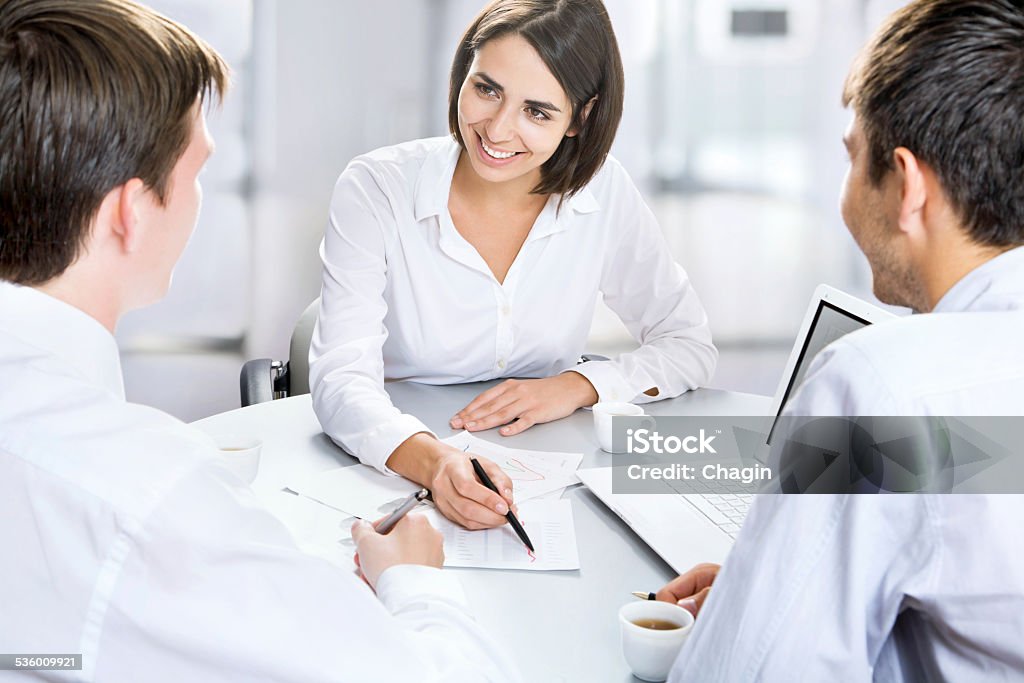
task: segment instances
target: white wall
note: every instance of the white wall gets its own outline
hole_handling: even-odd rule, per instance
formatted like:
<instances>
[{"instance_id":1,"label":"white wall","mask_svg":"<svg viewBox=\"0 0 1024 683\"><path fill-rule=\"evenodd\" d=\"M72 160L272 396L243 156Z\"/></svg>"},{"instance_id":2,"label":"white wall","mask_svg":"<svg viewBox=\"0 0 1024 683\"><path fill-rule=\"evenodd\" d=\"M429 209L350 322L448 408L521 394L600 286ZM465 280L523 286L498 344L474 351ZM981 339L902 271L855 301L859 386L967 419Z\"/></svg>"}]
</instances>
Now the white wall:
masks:
<instances>
[{"instance_id":1,"label":"white wall","mask_svg":"<svg viewBox=\"0 0 1024 683\"><path fill-rule=\"evenodd\" d=\"M439 86L431 81L426 56L430 49L428 3L421 0L391 0L384 2L295 0L284 3L263 1L256 4L256 39L259 45L255 70L261 92L256 104L256 147L253 309L248 348L249 356L285 357L292 325L307 303L319 294L320 275L317 248L324 229L333 183L350 158L364 151L426 134L428 93Z\"/></svg>"}]
</instances>

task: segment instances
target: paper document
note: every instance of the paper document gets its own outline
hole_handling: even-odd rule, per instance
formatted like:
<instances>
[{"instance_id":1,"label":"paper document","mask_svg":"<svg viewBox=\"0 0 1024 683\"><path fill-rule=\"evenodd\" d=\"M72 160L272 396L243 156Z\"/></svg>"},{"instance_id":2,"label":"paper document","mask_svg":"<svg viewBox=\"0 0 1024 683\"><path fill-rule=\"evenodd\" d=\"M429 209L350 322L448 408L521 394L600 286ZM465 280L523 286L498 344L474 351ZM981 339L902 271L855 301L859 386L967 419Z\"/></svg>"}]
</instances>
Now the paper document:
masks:
<instances>
[{"instance_id":1,"label":"paper document","mask_svg":"<svg viewBox=\"0 0 1024 683\"><path fill-rule=\"evenodd\" d=\"M532 555L508 524L493 529L469 531L442 517L433 507L425 512L431 522L444 535L445 566L543 571L548 570L574 570L580 568L570 500L534 500L518 506L518 517L536 550Z\"/></svg>"},{"instance_id":2,"label":"paper document","mask_svg":"<svg viewBox=\"0 0 1024 683\"><path fill-rule=\"evenodd\" d=\"M385 475L370 466L356 465L315 473L288 485L288 489L350 515L374 521L392 512L409 495L421 487L402 477ZM488 442L467 432L461 432L442 441L460 450L492 460L507 473L513 482L513 497L516 504L550 494L557 494L567 486L580 483L575 473L583 457L581 453L552 452L515 449Z\"/></svg>"},{"instance_id":3,"label":"paper document","mask_svg":"<svg viewBox=\"0 0 1024 683\"><path fill-rule=\"evenodd\" d=\"M398 476L387 476L369 466L355 465L312 474L293 484L289 484L288 489L350 515L373 521L388 514L398 507L404 499L422 487L409 480Z\"/></svg>"},{"instance_id":4,"label":"paper document","mask_svg":"<svg viewBox=\"0 0 1024 683\"><path fill-rule=\"evenodd\" d=\"M575 472L583 459L582 453L574 453L539 451L512 448L490 442L463 431L442 441L460 450L492 460L505 471L513 482L513 499L518 504L580 482Z\"/></svg>"},{"instance_id":5,"label":"paper document","mask_svg":"<svg viewBox=\"0 0 1024 683\"><path fill-rule=\"evenodd\" d=\"M344 569L354 569L353 558L354 548L352 544L342 545L338 540L351 537L350 529L353 519L347 513L338 511L310 499L290 492L278 490L270 494L257 494L268 510L286 526L291 533L297 545L307 552L324 558Z\"/></svg>"}]
</instances>

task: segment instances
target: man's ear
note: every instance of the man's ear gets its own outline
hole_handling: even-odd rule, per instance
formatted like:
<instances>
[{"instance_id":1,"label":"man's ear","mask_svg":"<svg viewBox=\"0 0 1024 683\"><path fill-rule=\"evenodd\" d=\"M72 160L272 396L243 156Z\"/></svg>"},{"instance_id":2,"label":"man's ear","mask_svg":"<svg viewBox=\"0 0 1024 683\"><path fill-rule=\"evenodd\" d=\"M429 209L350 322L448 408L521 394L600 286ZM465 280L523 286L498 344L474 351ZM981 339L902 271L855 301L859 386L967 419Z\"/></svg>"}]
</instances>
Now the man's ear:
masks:
<instances>
[{"instance_id":1,"label":"man's ear","mask_svg":"<svg viewBox=\"0 0 1024 683\"><path fill-rule=\"evenodd\" d=\"M911 151L903 147L898 147L893 154L893 159L900 186L900 207L898 221L900 229L905 232L923 222L923 213L929 190L927 179L928 170Z\"/></svg>"},{"instance_id":2,"label":"man's ear","mask_svg":"<svg viewBox=\"0 0 1024 683\"><path fill-rule=\"evenodd\" d=\"M592 109L598 98L595 94L584 106L581 119L580 120L585 122L589 116ZM566 137L573 137L578 135L579 130L573 125L566 133Z\"/></svg>"},{"instance_id":3,"label":"man's ear","mask_svg":"<svg viewBox=\"0 0 1024 683\"><path fill-rule=\"evenodd\" d=\"M111 232L121 243L121 247L125 253L133 253L137 249L141 238L140 231L140 212L146 191L145 183L140 178L132 178L122 185L113 189L108 197L113 204L111 215Z\"/></svg>"}]
</instances>

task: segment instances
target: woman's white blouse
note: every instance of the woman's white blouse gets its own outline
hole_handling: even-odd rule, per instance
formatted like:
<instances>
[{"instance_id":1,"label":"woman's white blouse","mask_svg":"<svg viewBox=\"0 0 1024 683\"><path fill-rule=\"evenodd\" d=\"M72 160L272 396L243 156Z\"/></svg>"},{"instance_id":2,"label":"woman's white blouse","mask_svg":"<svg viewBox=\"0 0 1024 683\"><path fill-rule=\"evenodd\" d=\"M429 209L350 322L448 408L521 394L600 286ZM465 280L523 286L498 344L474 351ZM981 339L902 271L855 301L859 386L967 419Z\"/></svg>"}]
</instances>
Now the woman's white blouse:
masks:
<instances>
[{"instance_id":1,"label":"woman's white blouse","mask_svg":"<svg viewBox=\"0 0 1024 683\"><path fill-rule=\"evenodd\" d=\"M416 417L398 412L384 389L384 380L410 380L431 384L463 383L506 377L547 377L570 369L586 376L602 400L655 401L643 392L656 388L657 399L673 397L708 382L717 361L706 314L683 269L673 260L655 219L622 166L611 156L588 185L558 208L559 196L550 197L502 283L498 282L478 252L456 230L446 204L460 148L450 137L419 140L377 150L355 158L338 179L331 202L329 222L321 248L323 283L319 314L310 349L310 381L314 409L326 433L351 454L387 473L386 459L407 437L430 430ZM583 352L599 291L641 346L613 361L575 364Z\"/></svg>"}]
</instances>

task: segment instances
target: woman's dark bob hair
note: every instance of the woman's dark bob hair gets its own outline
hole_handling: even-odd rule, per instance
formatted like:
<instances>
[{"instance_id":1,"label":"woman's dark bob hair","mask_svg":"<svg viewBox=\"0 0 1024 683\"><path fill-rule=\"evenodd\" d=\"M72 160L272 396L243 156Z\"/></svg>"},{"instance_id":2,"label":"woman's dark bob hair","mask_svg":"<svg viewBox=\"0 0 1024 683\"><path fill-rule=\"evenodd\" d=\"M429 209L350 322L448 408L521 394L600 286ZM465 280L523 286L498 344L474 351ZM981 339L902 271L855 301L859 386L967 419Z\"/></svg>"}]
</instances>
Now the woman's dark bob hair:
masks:
<instances>
[{"instance_id":1,"label":"woman's dark bob hair","mask_svg":"<svg viewBox=\"0 0 1024 683\"><path fill-rule=\"evenodd\" d=\"M541 166L541 180L532 192L536 194L562 194L563 198L571 196L585 186L602 166L613 142L622 113L624 86L623 70L616 39L606 10L601 0L495 0L483 10L467 29L456 52L451 70L448 115L450 132L461 146L466 147L459 128L458 115L459 94L476 51L485 43L496 38L511 35L521 36L535 49L566 93L571 103L572 128L578 135L564 137L556 152ZM587 103L594 102L585 120L583 116Z\"/></svg>"}]
</instances>

